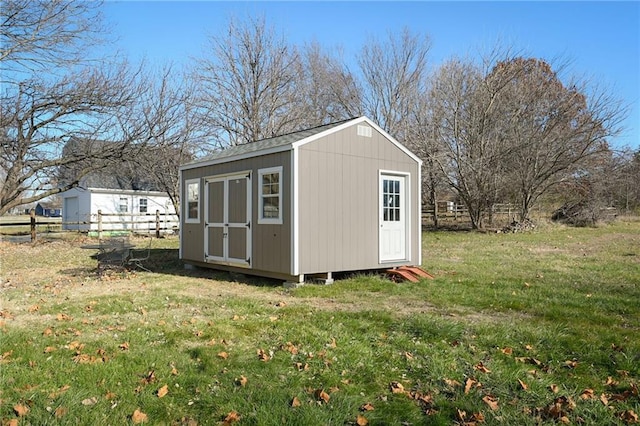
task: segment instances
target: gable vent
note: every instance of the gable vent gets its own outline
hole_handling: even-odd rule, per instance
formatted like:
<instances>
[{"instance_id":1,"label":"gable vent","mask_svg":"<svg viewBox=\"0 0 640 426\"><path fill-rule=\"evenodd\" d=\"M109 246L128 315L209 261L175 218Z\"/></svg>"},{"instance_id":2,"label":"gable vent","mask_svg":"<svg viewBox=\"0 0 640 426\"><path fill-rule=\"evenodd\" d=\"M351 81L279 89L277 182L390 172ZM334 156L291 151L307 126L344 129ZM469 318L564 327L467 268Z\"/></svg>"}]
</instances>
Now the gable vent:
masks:
<instances>
[{"instance_id":1,"label":"gable vent","mask_svg":"<svg viewBox=\"0 0 640 426\"><path fill-rule=\"evenodd\" d=\"M371 138L372 136L372 128L368 126L362 125L358 125L357 128L357 135L360 136Z\"/></svg>"}]
</instances>

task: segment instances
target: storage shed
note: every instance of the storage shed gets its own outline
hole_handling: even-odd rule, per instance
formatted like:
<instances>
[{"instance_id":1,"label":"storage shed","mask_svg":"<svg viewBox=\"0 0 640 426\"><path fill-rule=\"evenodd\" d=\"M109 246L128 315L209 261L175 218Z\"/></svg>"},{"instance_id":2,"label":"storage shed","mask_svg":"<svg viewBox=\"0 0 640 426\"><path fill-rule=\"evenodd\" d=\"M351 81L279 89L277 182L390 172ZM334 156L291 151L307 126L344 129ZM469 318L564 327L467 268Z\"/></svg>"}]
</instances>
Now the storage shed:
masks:
<instances>
[{"instance_id":1,"label":"storage shed","mask_svg":"<svg viewBox=\"0 0 640 426\"><path fill-rule=\"evenodd\" d=\"M204 159L180 167L182 209L180 229L180 258L187 264L299 282L312 277L331 282L333 272L375 270L421 264L421 161L405 147L365 116L226 149Z\"/></svg>"}]
</instances>

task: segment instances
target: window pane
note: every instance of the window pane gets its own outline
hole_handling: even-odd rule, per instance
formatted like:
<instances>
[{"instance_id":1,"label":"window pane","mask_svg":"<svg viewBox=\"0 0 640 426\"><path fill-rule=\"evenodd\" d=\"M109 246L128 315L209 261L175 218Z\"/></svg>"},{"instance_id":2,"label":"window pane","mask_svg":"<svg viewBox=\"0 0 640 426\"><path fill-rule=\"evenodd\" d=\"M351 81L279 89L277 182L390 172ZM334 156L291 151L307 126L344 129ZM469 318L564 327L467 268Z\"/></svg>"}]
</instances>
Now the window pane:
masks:
<instances>
[{"instance_id":1,"label":"window pane","mask_svg":"<svg viewBox=\"0 0 640 426\"><path fill-rule=\"evenodd\" d=\"M264 197L263 202L263 218L279 218L279 196L273 197Z\"/></svg>"},{"instance_id":2,"label":"window pane","mask_svg":"<svg viewBox=\"0 0 640 426\"><path fill-rule=\"evenodd\" d=\"M186 192L187 200L187 219L194 219L197 221L199 218L199 181L187 183Z\"/></svg>"}]
</instances>

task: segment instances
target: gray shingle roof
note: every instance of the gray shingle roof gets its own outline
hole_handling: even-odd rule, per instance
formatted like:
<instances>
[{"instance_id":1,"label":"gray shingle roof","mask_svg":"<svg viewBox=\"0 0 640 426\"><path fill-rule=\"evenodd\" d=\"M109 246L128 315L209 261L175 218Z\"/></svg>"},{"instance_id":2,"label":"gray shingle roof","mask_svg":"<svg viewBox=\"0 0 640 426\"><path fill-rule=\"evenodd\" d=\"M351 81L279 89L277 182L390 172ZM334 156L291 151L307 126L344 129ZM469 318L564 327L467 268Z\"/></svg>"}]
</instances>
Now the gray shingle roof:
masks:
<instances>
[{"instance_id":1,"label":"gray shingle roof","mask_svg":"<svg viewBox=\"0 0 640 426\"><path fill-rule=\"evenodd\" d=\"M254 153L258 153L261 151L289 145L317 134L338 126L354 119L353 118L324 125L291 133L237 146L230 147L188 164L192 164L243 155Z\"/></svg>"}]
</instances>

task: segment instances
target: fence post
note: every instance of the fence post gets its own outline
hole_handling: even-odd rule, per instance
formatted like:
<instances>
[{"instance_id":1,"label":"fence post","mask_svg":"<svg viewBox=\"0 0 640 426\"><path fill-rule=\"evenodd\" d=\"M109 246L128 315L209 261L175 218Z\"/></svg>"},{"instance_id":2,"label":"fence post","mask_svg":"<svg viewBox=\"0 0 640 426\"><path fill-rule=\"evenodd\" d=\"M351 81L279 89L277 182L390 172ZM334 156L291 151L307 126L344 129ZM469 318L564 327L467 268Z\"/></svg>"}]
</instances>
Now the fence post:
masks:
<instances>
[{"instance_id":1,"label":"fence post","mask_svg":"<svg viewBox=\"0 0 640 426\"><path fill-rule=\"evenodd\" d=\"M97 212L98 218L98 238L101 239L102 237L102 210L98 210L98 214Z\"/></svg>"},{"instance_id":2,"label":"fence post","mask_svg":"<svg viewBox=\"0 0 640 426\"><path fill-rule=\"evenodd\" d=\"M156 238L160 238L160 214L159 210L156 210L155 229Z\"/></svg>"},{"instance_id":3,"label":"fence post","mask_svg":"<svg viewBox=\"0 0 640 426\"><path fill-rule=\"evenodd\" d=\"M30 224L31 238L31 242L35 242L36 240L36 224L35 209L31 209L30 212Z\"/></svg>"}]
</instances>

